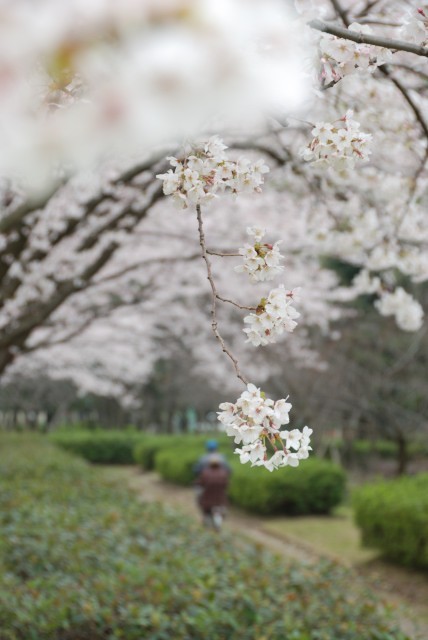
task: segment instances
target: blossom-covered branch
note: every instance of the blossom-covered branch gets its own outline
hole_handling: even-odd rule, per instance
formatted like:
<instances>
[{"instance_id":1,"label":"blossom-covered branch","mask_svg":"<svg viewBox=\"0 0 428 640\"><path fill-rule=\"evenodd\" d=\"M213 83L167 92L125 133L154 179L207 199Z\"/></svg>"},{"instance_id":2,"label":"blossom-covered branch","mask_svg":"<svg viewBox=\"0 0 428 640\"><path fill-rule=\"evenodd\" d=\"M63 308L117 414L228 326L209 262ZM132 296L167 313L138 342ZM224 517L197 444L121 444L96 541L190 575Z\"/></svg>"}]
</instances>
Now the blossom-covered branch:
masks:
<instances>
[{"instance_id":1,"label":"blossom-covered branch","mask_svg":"<svg viewBox=\"0 0 428 640\"><path fill-rule=\"evenodd\" d=\"M359 31L355 31L316 19L310 21L308 24L312 29L354 42L360 44L365 44L372 45L396 51L402 51L412 53L419 56L428 57L428 48L420 45L416 45L412 43L402 41L369 34Z\"/></svg>"},{"instance_id":2,"label":"blossom-covered branch","mask_svg":"<svg viewBox=\"0 0 428 640\"><path fill-rule=\"evenodd\" d=\"M217 300L229 303L240 309L255 311L243 320L251 325L243 331L249 335L247 341L257 346L276 341L276 337L285 330L291 332L297 324L294 319L300 315L292 305L295 291L286 291L283 285L273 290L255 307L244 306L218 294L206 245L201 206L204 202L209 203L222 192L229 190L236 194L247 189L258 192L263 181L263 175L268 170L261 161L254 163L242 158L235 162L228 160L225 155L226 146L217 138L211 138L207 143L194 146L194 153L179 161L175 158L169 158L174 170L157 176L163 183L164 194L173 196L180 208L186 208L190 202L196 202L199 240L208 280L211 288L211 322L212 330L223 351L232 362L237 376L247 387L235 405L224 403L220 405L219 419L225 426L228 435L233 435L236 443L243 442L243 448L235 450L242 463L250 461L253 466L263 466L270 471L288 465L297 466L300 459L308 458L311 429L305 427L303 433L296 429L290 432L280 432L281 425L289 422L288 414L292 404L283 399L274 402L247 380L241 372L237 359L227 346L218 328L217 309ZM238 254L243 256L245 264L235 267L235 271L247 273L253 283L272 279L283 270L278 242L274 244L263 242L266 230L259 227L249 227L246 232L252 237L252 244L240 249ZM272 456L268 455L267 443L273 451Z\"/></svg>"}]
</instances>

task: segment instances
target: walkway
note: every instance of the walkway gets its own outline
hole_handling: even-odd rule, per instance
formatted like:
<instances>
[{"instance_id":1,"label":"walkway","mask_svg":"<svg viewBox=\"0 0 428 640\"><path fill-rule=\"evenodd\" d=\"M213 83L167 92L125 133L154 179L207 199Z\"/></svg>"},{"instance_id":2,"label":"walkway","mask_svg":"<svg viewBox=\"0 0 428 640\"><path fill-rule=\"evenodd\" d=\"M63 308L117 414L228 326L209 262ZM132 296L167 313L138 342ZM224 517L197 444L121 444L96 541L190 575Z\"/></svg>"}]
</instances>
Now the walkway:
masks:
<instances>
[{"instance_id":1,"label":"walkway","mask_svg":"<svg viewBox=\"0 0 428 640\"><path fill-rule=\"evenodd\" d=\"M387 602L398 608L398 612L403 630L415 640L428 640L428 579L426 574L410 571L378 560L353 568L364 577ZM278 537L264 527L270 519L249 515L237 508L230 508L225 524L225 529L234 532L268 548L273 552L287 558L307 563L317 562L322 556L341 563L341 558L325 554L321 554L305 543L282 535ZM137 467L116 468L116 473L127 478L130 487L138 493L140 499L145 502L160 502L183 512L195 519L200 520L200 515L196 506L192 489L165 482L155 473L142 473Z\"/></svg>"}]
</instances>

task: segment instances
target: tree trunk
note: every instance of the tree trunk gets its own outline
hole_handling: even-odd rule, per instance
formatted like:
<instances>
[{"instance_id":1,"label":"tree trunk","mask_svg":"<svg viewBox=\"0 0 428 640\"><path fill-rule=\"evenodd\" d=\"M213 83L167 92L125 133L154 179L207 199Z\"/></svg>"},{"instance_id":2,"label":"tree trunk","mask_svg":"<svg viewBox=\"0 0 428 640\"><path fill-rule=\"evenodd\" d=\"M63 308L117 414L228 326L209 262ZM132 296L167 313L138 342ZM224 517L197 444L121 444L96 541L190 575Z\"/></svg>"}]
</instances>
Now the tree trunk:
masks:
<instances>
[{"instance_id":1,"label":"tree trunk","mask_svg":"<svg viewBox=\"0 0 428 640\"><path fill-rule=\"evenodd\" d=\"M0 349L0 380L2 375L5 371L9 364L13 361L14 357L14 356L7 347L4 349Z\"/></svg>"},{"instance_id":2,"label":"tree trunk","mask_svg":"<svg viewBox=\"0 0 428 640\"><path fill-rule=\"evenodd\" d=\"M408 462L409 462L408 455L407 439L401 434L396 437L397 449L397 463L396 474L399 476L403 475L407 472Z\"/></svg>"}]
</instances>

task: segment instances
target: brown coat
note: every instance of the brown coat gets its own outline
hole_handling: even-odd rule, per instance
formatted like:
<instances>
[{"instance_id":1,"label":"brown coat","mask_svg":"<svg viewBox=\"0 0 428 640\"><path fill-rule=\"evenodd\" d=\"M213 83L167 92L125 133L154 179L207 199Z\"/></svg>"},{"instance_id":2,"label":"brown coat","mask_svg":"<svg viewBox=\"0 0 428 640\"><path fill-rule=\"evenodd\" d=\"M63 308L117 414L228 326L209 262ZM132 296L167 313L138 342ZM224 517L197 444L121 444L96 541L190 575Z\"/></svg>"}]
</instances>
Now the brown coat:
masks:
<instances>
[{"instance_id":1,"label":"brown coat","mask_svg":"<svg viewBox=\"0 0 428 640\"><path fill-rule=\"evenodd\" d=\"M226 493L229 480L229 471L220 465L218 466L206 466L202 471L198 478L197 483L202 489L199 499L199 503L202 509L209 511L211 508L219 506L225 506L227 501Z\"/></svg>"}]
</instances>

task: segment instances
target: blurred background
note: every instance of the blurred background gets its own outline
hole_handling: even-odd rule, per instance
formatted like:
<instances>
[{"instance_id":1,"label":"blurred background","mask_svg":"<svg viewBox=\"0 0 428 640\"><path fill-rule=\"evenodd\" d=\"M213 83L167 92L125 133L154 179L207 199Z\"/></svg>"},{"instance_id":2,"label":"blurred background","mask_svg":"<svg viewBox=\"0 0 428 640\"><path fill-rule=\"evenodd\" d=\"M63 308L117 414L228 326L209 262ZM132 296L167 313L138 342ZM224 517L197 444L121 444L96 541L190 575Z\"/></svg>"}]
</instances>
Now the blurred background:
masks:
<instances>
[{"instance_id":1,"label":"blurred background","mask_svg":"<svg viewBox=\"0 0 428 640\"><path fill-rule=\"evenodd\" d=\"M29 2L22 0L0 4L0 523L0 640L227 640L425 640L428 636L428 336L422 313L428 306L428 173L427 71L425 53L367 45L325 34L307 22L318 18L346 30L354 20L383 38L400 38L424 51L428 40L428 8L415 2L230 0L84 0ZM262 190L244 186L238 196L218 193L203 210L206 240L220 301L217 310L218 328L249 380L273 399L287 398L292 405L291 429L313 428L310 459L273 472L241 463L216 414L221 403L236 400L243 387L211 331L211 295L203 263L195 207L177 209L158 178L192 153L202 154L207 140L221 146L217 133L227 146L227 158L243 167L261 161L270 167ZM266 247L280 241L286 290L302 287L295 303L300 315L296 330L259 349L246 343L242 319L266 298L267 283L254 284L237 272L248 237L247 226L266 226ZM303 159L318 143L314 131L324 124L350 121L350 109L373 144L371 157L345 158L340 168ZM203 473L213 457L223 473L223 496L206 511L201 498L209 483ZM400 292L394 307L384 309L381 301Z\"/></svg>"}]
</instances>

